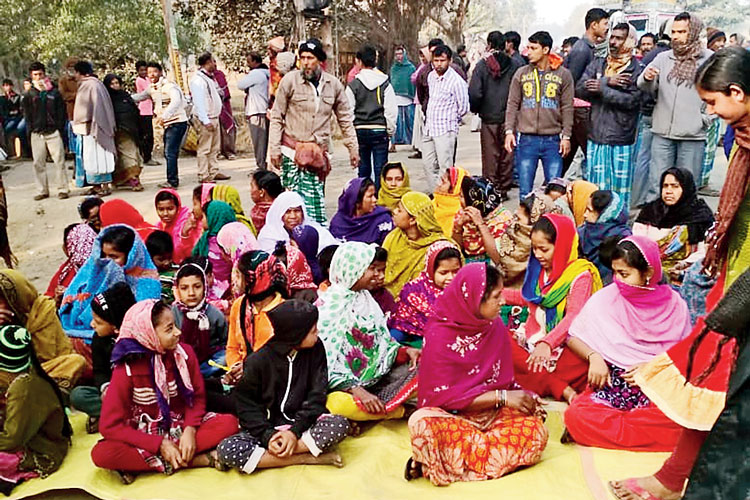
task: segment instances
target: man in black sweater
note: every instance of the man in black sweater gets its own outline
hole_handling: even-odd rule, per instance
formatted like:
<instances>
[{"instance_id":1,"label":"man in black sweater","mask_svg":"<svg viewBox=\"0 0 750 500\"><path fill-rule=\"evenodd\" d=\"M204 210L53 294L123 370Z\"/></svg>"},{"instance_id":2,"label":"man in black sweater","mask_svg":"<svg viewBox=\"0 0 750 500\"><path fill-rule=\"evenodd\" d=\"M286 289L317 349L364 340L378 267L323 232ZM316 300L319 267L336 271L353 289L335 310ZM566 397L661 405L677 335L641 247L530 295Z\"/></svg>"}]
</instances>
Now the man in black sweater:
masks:
<instances>
[{"instance_id":1,"label":"man in black sweater","mask_svg":"<svg viewBox=\"0 0 750 500\"><path fill-rule=\"evenodd\" d=\"M505 114L510 84L515 71L522 65L504 52L505 37L498 31L492 31L488 36L487 40L490 52L477 62L469 86L470 111L480 115L482 122L480 136L482 159L482 176L490 180L501 193L503 198L507 200L512 181L513 154L506 151L504 147L505 128L504 128Z\"/></svg>"}]
</instances>

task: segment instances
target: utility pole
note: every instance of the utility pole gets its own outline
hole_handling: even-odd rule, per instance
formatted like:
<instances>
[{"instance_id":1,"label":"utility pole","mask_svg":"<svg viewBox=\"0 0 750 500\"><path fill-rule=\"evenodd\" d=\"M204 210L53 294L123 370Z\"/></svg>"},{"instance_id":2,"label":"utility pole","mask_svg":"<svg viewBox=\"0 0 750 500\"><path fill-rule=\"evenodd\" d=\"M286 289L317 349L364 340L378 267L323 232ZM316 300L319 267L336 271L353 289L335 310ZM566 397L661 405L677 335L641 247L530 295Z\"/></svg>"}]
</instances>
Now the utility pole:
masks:
<instances>
[{"instance_id":1,"label":"utility pole","mask_svg":"<svg viewBox=\"0 0 750 500\"><path fill-rule=\"evenodd\" d=\"M185 95L189 93L182 70L180 53L172 7L172 0L161 0L168 53L174 74L175 81L180 87Z\"/></svg>"}]
</instances>

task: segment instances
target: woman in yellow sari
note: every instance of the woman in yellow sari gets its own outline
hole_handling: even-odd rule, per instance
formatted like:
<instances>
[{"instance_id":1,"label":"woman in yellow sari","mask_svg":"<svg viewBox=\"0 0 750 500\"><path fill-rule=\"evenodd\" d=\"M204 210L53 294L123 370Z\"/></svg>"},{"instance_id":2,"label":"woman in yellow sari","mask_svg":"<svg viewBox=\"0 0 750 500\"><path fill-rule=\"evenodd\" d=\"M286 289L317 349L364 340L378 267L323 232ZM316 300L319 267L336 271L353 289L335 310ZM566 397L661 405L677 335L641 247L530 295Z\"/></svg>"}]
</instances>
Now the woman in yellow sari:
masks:
<instances>
[{"instance_id":1,"label":"woman in yellow sari","mask_svg":"<svg viewBox=\"0 0 750 500\"><path fill-rule=\"evenodd\" d=\"M0 270L0 325L15 324L22 326L29 331L35 353L44 369L63 391L69 392L83 372L87 363L84 357L75 353L72 343L65 333L58 318L54 299L40 294L26 277L18 271L8 269Z\"/></svg>"},{"instance_id":2,"label":"woman in yellow sari","mask_svg":"<svg viewBox=\"0 0 750 500\"><path fill-rule=\"evenodd\" d=\"M568 202L573 214L576 227L581 226L584 222L584 213L586 209L588 201L593 193L599 189L597 185L587 181L582 180L578 180L571 183L568 193Z\"/></svg>"},{"instance_id":3,"label":"woman in yellow sari","mask_svg":"<svg viewBox=\"0 0 750 500\"><path fill-rule=\"evenodd\" d=\"M412 191L404 195L393 213L393 221L396 228L387 235L382 246L389 252L385 272L385 287L396 298L404 285L409 281L419 276L425 269L425 256L428 249L434 242L447 239L436 219L432 202L424 193Z\"/></svg>"},{"instance_id":4,"label":"woman in yellow sari","mask_svg":"<svg viewBox=\"0 0 750 500\"><path fill-rule=\"evenodd\" d=\"M401 162L389 162L382 168L380 187L377 198L379 207L380 205L393 212L404 194L411 191L409 176L407 171Z\"/></svg>"},{"instance_id":5,"label":"woman in yellow sari","mask_svg":"<svg viewBox=\"0 0 750 500\"><path fill-rule=\"evenodd\" d=\"M433 195L433 203L435 216L446 237L452 237L455 216L461 209L461 194L463 179L470 175L465 169L453 166L444 172L441 178L441 182L436 189Z\"/></svg>"}]
</instances>

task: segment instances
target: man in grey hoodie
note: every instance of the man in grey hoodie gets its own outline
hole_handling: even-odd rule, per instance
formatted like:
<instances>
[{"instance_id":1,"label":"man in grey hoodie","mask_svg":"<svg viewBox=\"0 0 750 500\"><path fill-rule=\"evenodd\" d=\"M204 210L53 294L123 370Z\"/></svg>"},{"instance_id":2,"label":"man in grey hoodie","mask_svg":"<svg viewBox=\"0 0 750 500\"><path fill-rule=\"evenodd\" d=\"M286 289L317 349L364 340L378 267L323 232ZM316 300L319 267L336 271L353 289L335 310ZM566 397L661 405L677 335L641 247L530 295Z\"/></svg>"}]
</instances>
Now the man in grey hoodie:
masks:
<instances>
[{"instance_id":1,"label":"man in grey hoodie","mask_svg":"<svg viewBox=\"0 0 750 500\"><path fill-rule=\"evenodd\" d=\"M672 167L682 167L691 171L695 182L699 181L702 169L706 135L709 118L703 111L703 104L693 84L697 68L713 53L702 47L700 39L703 23L696 15L683 12L675 17L672 27L672 49L661 53L648 65L638 78L638 87L656 98L652 127L653 136L647 193L644 201L648 202L657 199L661 192L660 182L662 173Z\"/></svg>"},{"instance_id":2,"label":"man in grey hoodie","mask_svg":"<svg viewBox=\"0 0 750 500\"><path fill-rule=\"evenodd\" d=\"M362 69L346 88L346 94L350 104L354 111L354 125L359 146L360 161L358 168L358 177L369 178L373 175L377 191L380 187L380 177L382 168L388 161L389 138L395 133L398 110L396 95L387 75L376 68L377 52L373 46L365 45L357 52L356 57L361 63Z\"/></svg>"}]
</instances>

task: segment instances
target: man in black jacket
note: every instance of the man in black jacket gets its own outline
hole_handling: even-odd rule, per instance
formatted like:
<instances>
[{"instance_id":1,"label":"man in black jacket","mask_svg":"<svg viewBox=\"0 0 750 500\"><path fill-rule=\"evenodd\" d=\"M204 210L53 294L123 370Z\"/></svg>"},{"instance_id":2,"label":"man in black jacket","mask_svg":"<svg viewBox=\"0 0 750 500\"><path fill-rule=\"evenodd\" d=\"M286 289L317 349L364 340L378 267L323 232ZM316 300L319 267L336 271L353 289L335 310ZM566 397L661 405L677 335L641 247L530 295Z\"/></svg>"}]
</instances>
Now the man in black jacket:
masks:
<instances>
[{"instance_id":1,"label":"man in black jacket","mask_svg":"<svg viewBox=\"0 0 750 500\"><path fill-rule=\"evenodd\" d=\"M46 75L45 66L39 62L33 62L29 68L32 85L31 89L25 93L22 103L27 127L30 133L33 162L37 186L39 191L33 200L38 201L49 197L49 189L46 168L46 158L49 153L55 165L59 199L65 199L69 197L69 190L67 172L65 168L64 157L65 150L62 138L66 120L66 112L62 97Z\"/></svg>"},{"instance_id":2,"label":"man in black jacket","mask_svg":"<svg viewBox=\"0 0 750 500\"><path fill-rule=\"evenodd\" d=\"M571 73L575 84L577 85L587 67L595 57L595 47L606 39L609 26L609 13L601 8L592 8L586 13L585 20L586 32L573 46L564 63ZM575 158L578 148L582 150L585 164L590 106L588 102L577 99L574 104L575 112L570 154L563 159L563 175L565 174Z\"/></svg>"},{"instance_id":3,"label":"man in black jacket","mask_svg":"<svg viewBox=\"0 0 750 500\"><path fill-rule=\"evenodd\" d=\"M480 139L482 158L482 176L492 181L505 199L509 199L507 193L511 188L513 164L513 155L505 150L504 145L505 132L504 127L505 114L510 84L514 73L522 65L504 53L505 38L501 32L494 31L488 34L487 40L490 52L477 62L469 86L469 94L470 108L473 113L479 114L482 120Z\"/></svg>"},{"instance_id":4,"label":"man in black jacket","mask_svg":"<svg viewBox=\"0 0 750 500\"><path fill-rule=\"evenodd\" d=\"M588 157L585 179L596 184L603 190L611 190L619 195L623 201L625 207L629 207L631 186L633 177L634 149L637 131L641 100L641 93L636 84L641 67L632 53L637 41L635 28L627 23L620 23L612 30L609 42L609 56L602 58L595 58L588 66L576 86L576 96L591 103L590 120L588 130Z\"/></svg>"}]
</instances>

